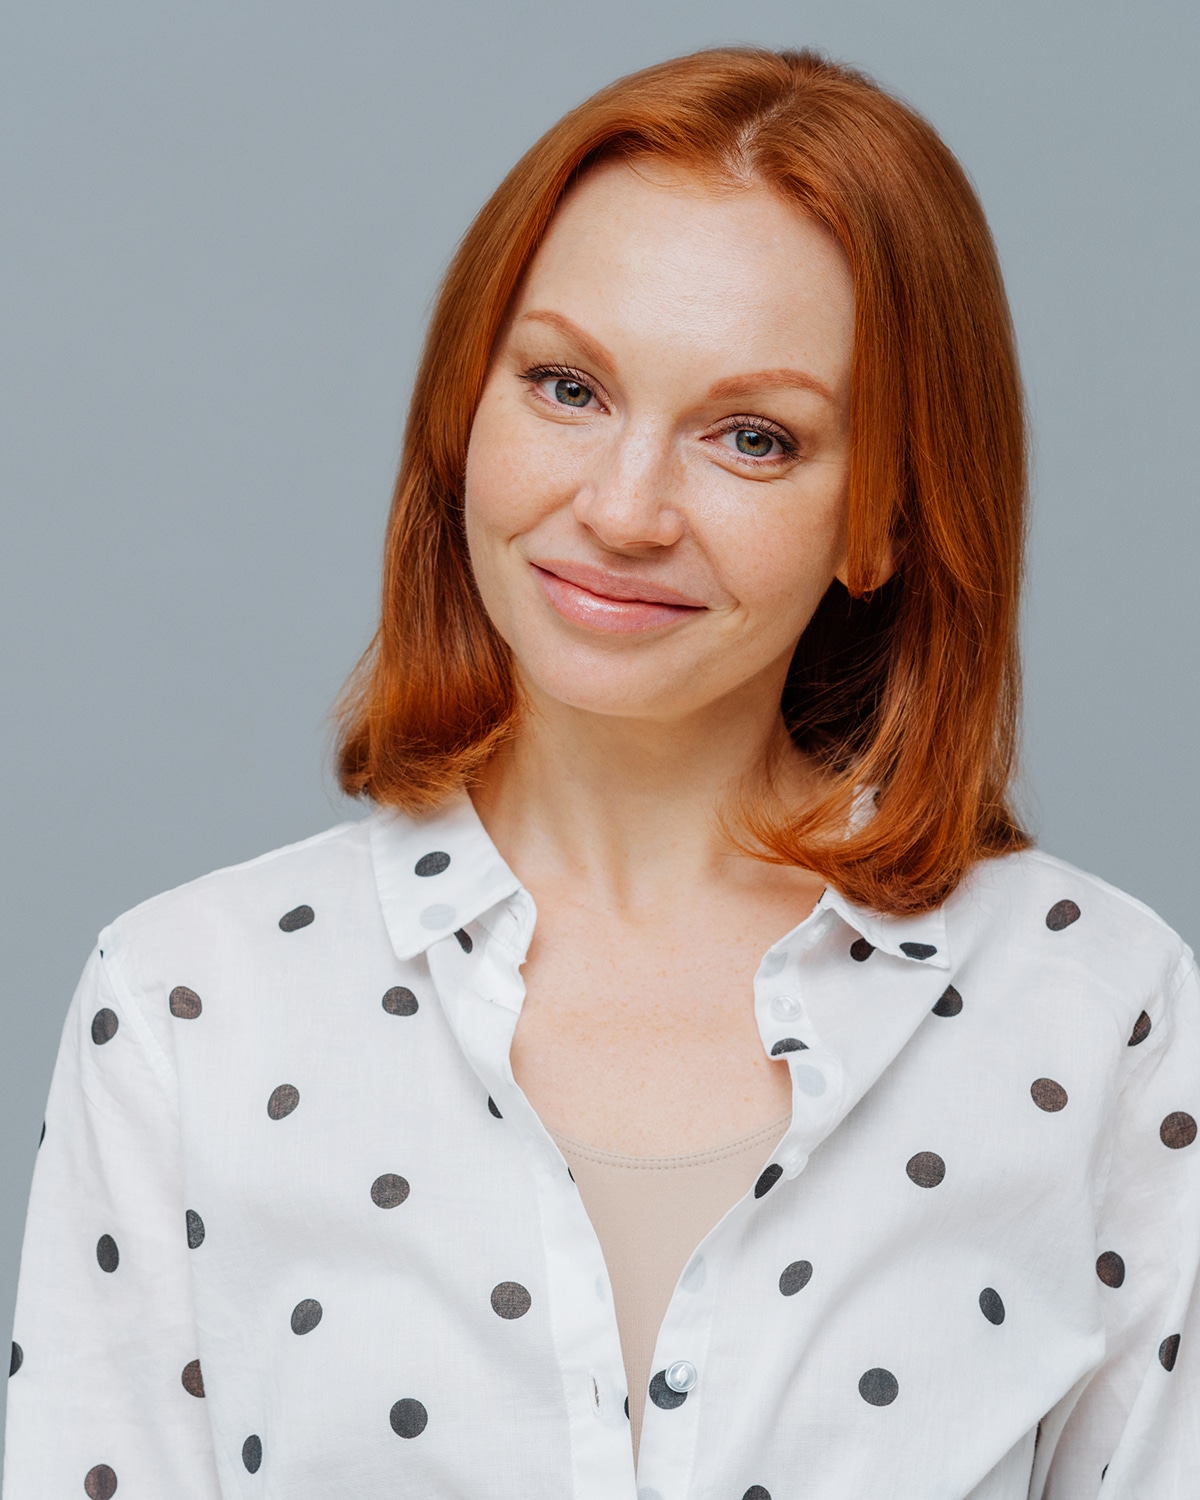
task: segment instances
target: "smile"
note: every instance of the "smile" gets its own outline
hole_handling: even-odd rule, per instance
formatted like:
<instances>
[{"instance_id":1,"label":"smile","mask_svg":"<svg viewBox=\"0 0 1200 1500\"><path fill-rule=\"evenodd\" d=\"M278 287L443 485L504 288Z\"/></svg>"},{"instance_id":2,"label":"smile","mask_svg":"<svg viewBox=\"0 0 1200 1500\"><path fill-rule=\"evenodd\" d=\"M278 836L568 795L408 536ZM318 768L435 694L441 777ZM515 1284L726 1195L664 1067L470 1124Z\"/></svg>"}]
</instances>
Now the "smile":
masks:
<instances>
[{"instance_id":1,"label":"smile","mask_svg":"<svg viewBox=\"0 0 1200 1500\"><path fill-rule=\"evenodd\" d=\"M666 586L620 578L584 564L555 564L530 564L547 598L559 615L572 623L608 633L637 633L662 628L707 608L702 602L693 600Z\"/></svg>"}]
</instances>

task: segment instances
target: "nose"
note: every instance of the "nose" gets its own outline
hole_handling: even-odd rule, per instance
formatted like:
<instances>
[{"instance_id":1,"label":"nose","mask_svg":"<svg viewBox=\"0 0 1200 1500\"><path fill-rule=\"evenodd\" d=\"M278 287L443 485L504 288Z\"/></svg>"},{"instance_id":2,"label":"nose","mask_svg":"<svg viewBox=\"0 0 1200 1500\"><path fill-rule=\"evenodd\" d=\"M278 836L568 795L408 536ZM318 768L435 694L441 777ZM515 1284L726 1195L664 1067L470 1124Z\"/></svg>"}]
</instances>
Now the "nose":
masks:
<instances>
[{"instance_id":1,"label":"nose","mask_svg":"<svg viewBox=\"0 0 1200 1500\"><path fill-rule=\"evenodd\" d=\"M606 548L620 552L650 552L669 547L679 541L686 528L680 493L682 477L673 456L670 435L649 425L627 428L595 455L595 463L579 485L573 505L574 517Z\"/></svg>"}]
</instances>

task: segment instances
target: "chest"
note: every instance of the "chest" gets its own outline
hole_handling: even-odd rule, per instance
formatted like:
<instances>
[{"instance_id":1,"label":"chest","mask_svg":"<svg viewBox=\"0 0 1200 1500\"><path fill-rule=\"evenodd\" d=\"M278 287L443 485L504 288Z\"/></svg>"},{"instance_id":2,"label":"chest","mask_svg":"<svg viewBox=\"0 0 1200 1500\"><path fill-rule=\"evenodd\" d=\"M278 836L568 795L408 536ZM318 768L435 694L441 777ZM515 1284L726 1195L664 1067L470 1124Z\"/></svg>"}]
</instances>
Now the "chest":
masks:
<instances>
[{"instance_id":1,"label":"chest","mask_svg":"<svg viewBox=\"0 0 1200 1500\"><path fill-rule=\"evenodd\" d=\"M636 1155L667 1155L709 1149L777 1121L790 1109L790 1084L785 1064L767 1057L754 1013L754 976L764 951L794 920L795 915L771 910L685 914L607 917L564 903L539 909L538 931L522 972L527 992L510 1051L515 1078L540 1116L563 1133L609 1150Z\"/></svg>"}]
</instances>

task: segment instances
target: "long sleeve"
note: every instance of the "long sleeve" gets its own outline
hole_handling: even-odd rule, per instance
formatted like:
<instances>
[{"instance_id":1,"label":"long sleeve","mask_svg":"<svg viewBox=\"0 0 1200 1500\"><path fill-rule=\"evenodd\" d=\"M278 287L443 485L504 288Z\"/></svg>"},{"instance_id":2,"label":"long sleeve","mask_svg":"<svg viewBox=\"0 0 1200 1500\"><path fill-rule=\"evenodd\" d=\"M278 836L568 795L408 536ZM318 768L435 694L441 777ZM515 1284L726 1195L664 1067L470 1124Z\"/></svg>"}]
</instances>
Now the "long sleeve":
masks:
<instances>
[{"instance_id":1,"label":"long sleeve","mask_svg":"<svg viewBox=\"0 0 1200 1500\"><path fill-rule=\"evenodd\" d=\"M1200 1491L1200 1145L1196 1140L1200 1101L1200 980L1189 952L1160 1004L1141 1014L1130 1037L1127 1076L1113 1123L1106 1188L1099 1212L1095 1292L1104 1309L1106 1358L1080 1391L1072 1392L1043 1423L1042 1449L1031 1496L1057 1500L1193 1500Z\"/></svg>"},{"instance_id":2,"label":"long sleeve","mask_svg":"<svg viewBox=\"0 0 1200 1500\"><path fill-rule=\"evenodd\" d=\"M97 948L89 960L68 1012L49 1095L44 1136L36 1164L25 1232L14 1331L3 1494L6 1500L41 1500L60 1495L105 1500L116 1493L176 1500L217 1500L220 1494L195 1339L188 1264L189 1240L199 1231L187 1220L172 1068L134 999L119 993Z\"/></svg>"}]
</instances>

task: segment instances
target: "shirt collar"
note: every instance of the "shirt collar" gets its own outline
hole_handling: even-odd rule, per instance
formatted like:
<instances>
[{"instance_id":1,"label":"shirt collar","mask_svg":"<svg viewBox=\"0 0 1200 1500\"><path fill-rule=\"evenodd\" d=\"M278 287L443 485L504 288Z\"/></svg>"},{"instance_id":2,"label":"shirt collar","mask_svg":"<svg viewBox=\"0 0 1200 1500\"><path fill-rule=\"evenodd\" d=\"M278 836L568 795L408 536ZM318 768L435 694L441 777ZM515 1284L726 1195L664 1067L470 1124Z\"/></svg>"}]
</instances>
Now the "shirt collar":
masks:
<instances>
[{"instance_id":1,"label":"shirt collar","mask_svg":"<svg viewBox=\"0 0 1200 1500\"><path fill-rule=\"evenodd\" d=\"M370 818L370 839L376 879L386 926L395 952L403 961L414 957L439 940L462 928L521 889L519 880L503 860L483 826L468 795L462 791L431 814L419 819L381 808Z\"/></svg>"},{"instance_id":2,"label":"shirt collar","mask_svg":"<svg viewBox=\"0 0 1200 1500\"><path fill-rule=\"evenodd\" d=\"M371 850L384 918L396 956L406 961L429 948L431 944L461 929L522 889L519 881L496 849L466 792L460 792L430 815L417 818L381 808L370 819ZM813 913L801 926L811 928L822 911L835 913L872 948L923 967L948 969L952 966L943 907L913 916L888 916L851 902L831 886L827 886ZM791 934L774 947L789 946Z\"/></svg>"}]
</instances>

